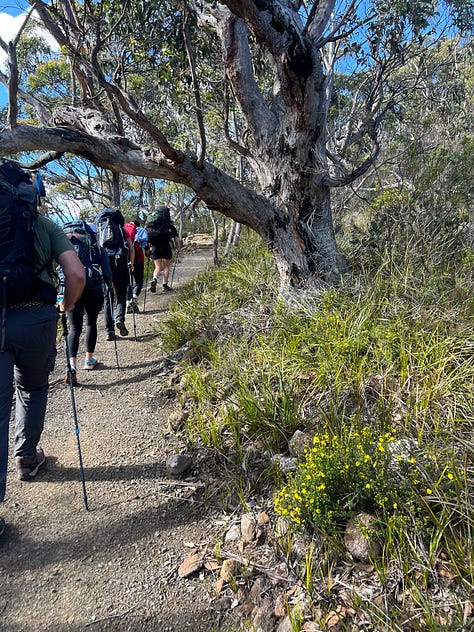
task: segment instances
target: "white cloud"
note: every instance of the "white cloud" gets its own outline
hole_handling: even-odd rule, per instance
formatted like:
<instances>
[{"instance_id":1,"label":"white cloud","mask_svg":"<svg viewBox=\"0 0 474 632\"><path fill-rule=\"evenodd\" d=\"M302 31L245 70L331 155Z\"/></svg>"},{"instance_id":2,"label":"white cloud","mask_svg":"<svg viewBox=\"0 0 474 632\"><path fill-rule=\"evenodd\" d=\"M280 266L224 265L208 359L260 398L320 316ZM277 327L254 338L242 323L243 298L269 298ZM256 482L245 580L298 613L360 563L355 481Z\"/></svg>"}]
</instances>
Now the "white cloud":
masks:
<instances>
[{"instance_id":1,"label":"white cloud","mask_svg":"<svg viewBox=\"0 0 474 632\"><path fill-rule=\"evenodd\" d=\"M25 19L25 12L17 16L12 16L4 12L0 12L0 38L7 43L13 39L23 24ZM36 33L43 36L53 50L58 50L58 44L52 40L50 34L39 28L37 28ZM0 46L0 68L4 70L6 65L7 57L3 50ZM35 19L36 13L33 13L29 20Z\"/></svg>"},{"instance_id":2,"label":"white cloud","mask_svg":"<svg viewBox=\"0 0 474 632\"><path fill-rule=\"evenodd\" d=\"M7 43L12 40L19 30L25 19L23 14L14 17L6 13L0 13L0 38ZM7 57L2 47L0 50L0 67L4 68Z\"/></svg>"}]
</instances>

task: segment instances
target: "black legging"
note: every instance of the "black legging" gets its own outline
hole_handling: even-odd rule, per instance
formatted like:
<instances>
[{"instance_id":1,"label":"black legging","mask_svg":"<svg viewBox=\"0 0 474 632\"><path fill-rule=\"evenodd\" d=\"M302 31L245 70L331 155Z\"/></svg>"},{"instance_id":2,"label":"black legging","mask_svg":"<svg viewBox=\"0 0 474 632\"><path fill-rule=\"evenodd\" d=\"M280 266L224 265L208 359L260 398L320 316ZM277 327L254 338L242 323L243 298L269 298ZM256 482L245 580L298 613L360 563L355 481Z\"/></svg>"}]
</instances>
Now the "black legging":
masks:
<instances>
[{"instance_id":1,"label":"black legging","mask_svg":"<svg viewBox=\"0 0 474 632\"><path fill-rule=\"evenodd\" d=\"M104 319L105 327L107 332L113 332L113 323L110 302L112 302L112 307L116 296L115 314L114 312L115 322L121 321L125 322L125 316L127 292L127 288L129 284L129 270L126 259L117 259L113 256L109 256L109 260L112 273L113 285L114 291L104 298Z\"/></svg>"},{"instance_id":2,"label":"black legging","mask_svg":"<svg viewBox=\"0 0 474 632\"><path fill-rule=\"evenodd\" d=\"M68 342L71 357L76 357L78 352L80 336L82 332L84 313L86 314L86 323L85 336L86 352L94 353L97 340L97 319L100 311L103 305L104 297L102 288L91 290L86 288L81 297L76 303L74 308L67 313L69 327Z\"/></svg>"}]
</instances>

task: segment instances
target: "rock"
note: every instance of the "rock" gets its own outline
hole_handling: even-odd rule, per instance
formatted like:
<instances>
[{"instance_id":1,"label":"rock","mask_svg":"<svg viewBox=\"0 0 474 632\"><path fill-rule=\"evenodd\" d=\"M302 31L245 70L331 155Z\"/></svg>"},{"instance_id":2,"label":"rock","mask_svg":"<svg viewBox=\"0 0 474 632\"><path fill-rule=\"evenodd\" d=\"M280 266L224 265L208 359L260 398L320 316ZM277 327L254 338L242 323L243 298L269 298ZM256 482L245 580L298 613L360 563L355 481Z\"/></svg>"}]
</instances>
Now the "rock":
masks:
<instances>
[{"instance_id":1,"label":"rock","mask_svg":"<svg viewBox=\"0 0 474 632\"><path fill-rule=\"evenodd\" d=\"M268 524L270 520L270 519L267 513L263 511L259 513L257 517L257 523L259 526L263 526Z\"/></svg>"},{"instance_id":2,"label":"rock","mask_svg":"<svg viewBox=\"0 0 474 632\"><path fill-rule=\"evenodd\" d=\"M176 411L171 414L168 418L168 423L171 429L175 432L179 431L183 428L188 417L187 413Z\"/></svg>"},{"instance_id":3,"label":"rock","mask_svg":"<svg viewBox=\"0 0 474 632\"><path fill-rule=\"evenodd\" d=\"M200 552L195 554L184 559L184 560L178 569L178 575L181 579L189 576L202 568L204 561L203 555Z\"/></svg>"},{"instance_id":4,"label":"rock","mask_svg":"<svg viewBox=\"0 0 474 632\"><path fill-rule=\"evenodd\" d=\"M241 536L240 526L238 525L232 525L228 530L225 536L225 542L234 542L239 540Z\"/></svg>"},{"instance_id":5,"label":"rock","mask_svg":"<svg viewBox=\"0 0 474 632\"><path fill-rule=\"evenodd\" d=\"M252 612L252 621L255 632L274 632L275 626L275 618L273 611L272 603L270 599L264 599L262 604L255 607Z\"/></svg>"},{"instance_id":6,"label":"rock","mask_svg":"<svg viewBox=\"0 0 474 632\"><path fill-rule=\"evenodd\" d=\"M220 573L220 577L224 582L228 582L238 574L240 569L240 565L237 560L231 559L227 559L223 562Z\"/></svg>"},{"instance_id":7,"label":"rock","mask_svg":"<svg viewBox=\"0 0 474 632\"><path fill-rule=\"evenodd\" d=\"M221 612L225 611L230 609L232 604L232 599L229 597L225 596L217 599L212 603L212 606L216 611Z\"/></svg>"},{"instance_id":8,"label":"rock","mask_svg":"<svg viewBox=\"0 0 474 632\"><path fill-rule=\"evenodd\" d=\"M175 476L179 475L188 470L192 464L192 460L190 456L181 454L173 455L166 460L166 466L168 471L170 475Z\"/></svg>"},{"instance_id":9,"label":"rock","mask_svg":"<svg viewBox=\"0 0 474 632\"><path fill-rule=\"evenodd\" d=\"M241 533L242 539L244 543L248 543L252 542L255 538L256 534L256 524L252 514L246 513L241 516Z\"/></svg>"},{"instance_id":10,"label":"rock","mask_svg":"<svg viewBox=\"0 0 474 632\"><path fill-rule=\"evenodd\" d=\"M416 441L410 438L401 438L387 443L386 448L387 453L389 456L389 467L392 473L398 475L398 477L402 476L402 472L401 463L408 461L416 454L418 447ZM400 462L400 457L402 461Z\"/></svg>"},{"instance_id":11,"label":"rock","mask_svg":"<svg viewBox=\"0 0 474 632\"><path fill-rule=\"evenodd\" d=\"M271 461L276 464L285 472L290 472L295 470L297 463L297 459L293 457L289 457L282 454L275 454L271 456Z\"/></svg>"},{"instance_id":12,"label":"rock","mask_svg":"<svg viewBox=\"0 0 474 632\"><path fill-rule=\"evenodd\" d=\"M280 594L277 598L275 602L274 611L274 613L277 618L281 618L286 617L287 613L286 606L286 602L287 600L285 595L284 594Z\"/></svg>"},{"instance_id":13,"label":"rock","mask_svg":"<svg viewBox=\"0 0 474 632\"><path fill-rule=\"evenodd\" d=\"M372 534L368 535L366 530L371 529L371 524L376 517L365 513L360 513L353 519L348 522L344 536L344 542L347 549L354 559L366 563L370 562L370 560L379 555L381 550L380 544Z\"/></svg>"},{"instance_id":14,"label":"rock","mask_svg":"<svg viewBox=\"0 0 474 632\"><path fill-rule=\"evenodd\" d=\"M288 443L288 447L290 455L294 457L301 457L304 453L307 448L312 445L312 437L309 435L297 429L291 438Z\"/></svg>"},{"instance_id":15,"label":"rock","mask_svg":"<svg viewBox=\"0 0 474 632\"><path fill-rule=\"evenodd\" d=\"M285 616L285 618L281 621L276 629L276 632L293 632L294 629L291 620L289 616Z\"/></svg>"},{"instance_id":16,"label":"rock","mask_svg":"<svg viewBox=\"0 0 474 632\"><path fill-rule=\"evenodd\" d=\"M255 580L252 586L249 593L249 599L255 604L259 603L262 599L267 589L267 585L264 577L260 576Z\"/></svg>"},{"instance_id":17,"label":"rock","mask_svg":"<svg viewBox=\"0 0 474 632\"><path fill-rule=\"evenodd\" d=\"M215 591L216 595L219 595L222 591L224 587L225 583L225 581L221 578L220 578L216 581L215 586Z\"/></svg>"}]
</instances>

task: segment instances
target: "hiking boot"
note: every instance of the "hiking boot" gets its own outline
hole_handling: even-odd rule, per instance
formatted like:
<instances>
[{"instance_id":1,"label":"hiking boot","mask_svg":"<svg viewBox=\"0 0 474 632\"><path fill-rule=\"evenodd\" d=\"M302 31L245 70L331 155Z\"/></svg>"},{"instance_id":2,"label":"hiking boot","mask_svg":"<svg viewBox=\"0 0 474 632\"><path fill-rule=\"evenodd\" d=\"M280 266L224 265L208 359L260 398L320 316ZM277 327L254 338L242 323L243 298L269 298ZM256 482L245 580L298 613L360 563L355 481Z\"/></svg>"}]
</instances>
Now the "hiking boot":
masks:
<instances>
[{"instance_id":1,"label":"hiking boot","mask_svg":"<svg viewBox=\"0 0 474 632\"><path fill-rule=\"evenodd\" d=\"M22 481L28 481L36 476L40 467L44 465L46 458L44 452L41 448L37 448L35 456L19 456L15 457L15 461L18 478Z\"/></svg>"},{"instance_id":2,"label":"hiking boot","mask_svg":"<svg viewBox=\"0 0 474 632\"><path fill-rule=\"evenodd\" d=\"M163 290L161 291L166 292L171 292L172 290L172 288L167 285L169 284L164 283L163 286Z\"/></svg>"},{"instance_id":3,"label":"hiking boot","mask_svg":"<svg viewBox=\"0 0 474 632\"><path fill-rule=\"evenodd\" d=\"M139 307L136 299L132 299L132 312L137 313L139 313Z\"/></svg>"},{"instance_id":4,"label":"hiking boot","mask_svg":"<svg viewBox=\"0 0 474 632\"><path fill-rule=\"evenodd\" d=\"M133 306L132 301L127 301L126 304L126 311L128 314L133 313Z\"/></svg>"},{"instance_id":5,"label":"hiking boot","mask_svg":"<svg viewBox=\"0 0 474 632\"><path fill-rule=\"evenodd\" d=\"M120 320L118 320L116 324L117 329L119 329L121 337L122 336L128 336L129 332L126 327L124 321Z\"/></svg>"},{"instance_id":6,"label":"hiking boot","mask_svg":"<svg viewBox=\"0 0 474 632\"><path fill-rule=\"evenodd\" d=\"M69 385L70 379L73 386L76 386L78 383L77 379L76 368L71 368L70 374L68 370L64 382Z\"/></svg>"},{"instance_id":7,"label":"hiking boot","mask_svg":"<svg viewBox=\"0 0 474 632\"><path fill-rule=\"evenodd\" d=\"M94 357L93 358L89 360L87 359L85 360L83 368L87 370L92 370L99 364L98 360Z\"/></svg>"},{"instance_id":8,"label":"hiking boot","mask_svg":"<svg viewBox=\"0 0 474 632\"><path fill-rule=\"evenodd\" d=\"M0 536L2 536L5 530L6 526L5 521L0 516Z\"/></svg>"},{"instance_id":9,"label":"hiking boot","mask_svg":"<svg viewBox=\"0 0 474 632\"><path fill-rule=\"evenodd\" d=\"M108 331L106 335L106 340L109 341L114 341L115 339L115 333L112 331Z\"/></svg>"},{"instance_id":10,"label":"hiking boot","mask_svg":"<svg viewBox=\"0 0 474 632\"><path fill-rule=\"evenodd\" d=\"M154 277L150 283L150 291L151 293L155 293L156 291L157 281L156 277L155 279Z\"/></svg>"}]
</instances>

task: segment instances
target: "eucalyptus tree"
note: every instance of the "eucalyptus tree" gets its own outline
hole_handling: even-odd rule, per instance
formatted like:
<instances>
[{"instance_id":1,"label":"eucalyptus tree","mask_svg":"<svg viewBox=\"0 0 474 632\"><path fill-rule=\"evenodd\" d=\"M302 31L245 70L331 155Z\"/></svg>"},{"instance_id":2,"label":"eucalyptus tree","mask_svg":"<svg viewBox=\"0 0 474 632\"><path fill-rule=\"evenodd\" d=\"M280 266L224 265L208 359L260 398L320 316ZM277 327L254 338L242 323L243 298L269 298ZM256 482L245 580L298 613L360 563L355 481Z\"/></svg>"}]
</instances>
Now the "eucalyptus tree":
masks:
<instances>
[{"instance_id":1,"label":"eucalyptus tree","mask_svg":"<svg viewBox=\"0 0 474 632\"><path fill-rule=\"evenodd\" d=\"M158 3L141 0L87 2L30 0L30 4L68 62L71 74L70 101L52 108L18 82L15 43L2 45L10 56L10 106L6 128L0 132L0 155L42 151L75 154L110 172L162 179L186 185L211 209L249 226L262 236L273 255L283 283L299 286L314 277L334 284L348 269L335 241L331 205L331 189L352 184L372 167L379 153L382 124L414 86L409 82L391 82L409 58L412 42L419 43L441 26L440 21L453 17L452 29L472 22L473 0L387 2L380 0L322 0L318 1L278 0L167 1ZM253 173L244 184L233 176L232 162L219 156L216 147L225 140L229 150L242 157ZM352 75L354 84L352 92L335 94L336 72ZM18 117L18 100L28 101L38 118L34 126ZM328 116L337 96L351 99L346 117ZM210 118L220 131L210 136ZM216 55L215 41L220 43L220 55ZM220 121L215 116L219 102Z\"/></svg>"}]
</instances>

